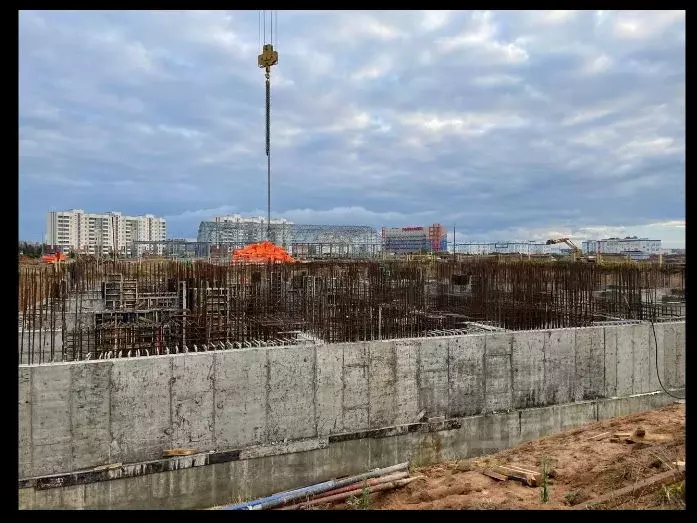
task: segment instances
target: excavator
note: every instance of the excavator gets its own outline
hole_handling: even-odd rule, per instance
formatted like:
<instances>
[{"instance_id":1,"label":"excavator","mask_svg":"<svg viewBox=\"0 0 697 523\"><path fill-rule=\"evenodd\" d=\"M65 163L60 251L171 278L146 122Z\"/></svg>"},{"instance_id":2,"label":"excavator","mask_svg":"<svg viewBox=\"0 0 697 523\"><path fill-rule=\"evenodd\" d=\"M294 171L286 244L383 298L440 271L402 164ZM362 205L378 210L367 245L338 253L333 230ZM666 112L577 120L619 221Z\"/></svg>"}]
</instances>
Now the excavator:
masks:
<instances>
[{"instance_id":1,"label":"excavator","mask_svg":"<svg viewBox=\"0 0 697 523\"><path fill-rule=\"evenodd\" d=\"M595 263L596 259L593 257L587 257L583 256L582 251L568 238L559 238L557 239L551 239L547 240L546 244L549 245L563 243L571 248L574 261L583 261L589 263Z\"/></svg>"}]
</instances>

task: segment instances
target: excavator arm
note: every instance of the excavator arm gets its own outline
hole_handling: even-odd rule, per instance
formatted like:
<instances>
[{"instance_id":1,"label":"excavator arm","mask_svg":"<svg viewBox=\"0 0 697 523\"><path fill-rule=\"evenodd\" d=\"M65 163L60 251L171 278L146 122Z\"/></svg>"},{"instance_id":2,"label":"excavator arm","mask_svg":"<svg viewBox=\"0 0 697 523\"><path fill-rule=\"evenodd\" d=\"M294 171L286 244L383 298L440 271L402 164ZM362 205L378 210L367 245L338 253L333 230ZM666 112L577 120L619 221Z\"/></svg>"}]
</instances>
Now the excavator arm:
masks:
<instances>
[{"instance_id":1,"label":"excavator arm","mask_svg":"<svg viewBox=\"0 0 697 523\"><path fill-rule=\"evenodd\" d=\"M580 258L583 252L568 238L560 238L558 239L553 239L547 240L546 244L549 245L563 243L570 247L572 251L575 260Z\"/></svg>"}]
</instances>

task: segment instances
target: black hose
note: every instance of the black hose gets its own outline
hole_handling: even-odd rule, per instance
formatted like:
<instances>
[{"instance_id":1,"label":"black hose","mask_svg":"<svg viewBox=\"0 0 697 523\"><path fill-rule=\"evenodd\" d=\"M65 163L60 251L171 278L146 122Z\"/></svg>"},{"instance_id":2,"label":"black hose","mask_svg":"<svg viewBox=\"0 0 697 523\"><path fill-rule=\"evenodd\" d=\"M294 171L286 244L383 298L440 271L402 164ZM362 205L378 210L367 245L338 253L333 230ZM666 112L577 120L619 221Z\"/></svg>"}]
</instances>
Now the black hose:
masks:
<instances>
[{"instance_id":1,"label":"black hose","mask_svg":"<svg viewBox=\"0 0 697 523\"><path fill-rule=\"evenodd\" d=\"M683 400L686 398L684 397L679 397L672 394L665 388L661 380L660 375L658 368L658 349L657 338L654 323L651 319L650 322L652 327L655 344L655 352L656 372L659 383L664 392L674 399Z\"/></svg>"}]
</instances>

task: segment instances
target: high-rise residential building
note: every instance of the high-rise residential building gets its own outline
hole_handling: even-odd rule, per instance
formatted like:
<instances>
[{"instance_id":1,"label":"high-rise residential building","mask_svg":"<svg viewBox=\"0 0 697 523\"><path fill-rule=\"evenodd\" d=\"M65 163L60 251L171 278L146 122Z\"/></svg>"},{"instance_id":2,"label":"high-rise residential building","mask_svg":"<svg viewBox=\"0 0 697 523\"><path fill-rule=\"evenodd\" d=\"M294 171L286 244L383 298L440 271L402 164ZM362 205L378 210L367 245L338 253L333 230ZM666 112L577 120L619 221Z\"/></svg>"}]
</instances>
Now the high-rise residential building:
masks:
<instances>
[{"instance_id":1,"label":"high-rise residential building","mask_svg":"<svg viewBox=\"0 0 697 523\"><path fill-rule=\"evenodd\" d=\"M150 214L142 216L125 216L118 212L100 213L87 213L79 208L67 211L52 211L48 213L46 239L47 244L65 251L76 251L89 254L108 255L115 251L124 255L132 255L134 248L139 255L146 250L153 250L146 245L133 244L139 241L157 242L166 240L166 220ZM155 248L158 253L162 250L162 245Z\"/></svg>"}]
</instances>

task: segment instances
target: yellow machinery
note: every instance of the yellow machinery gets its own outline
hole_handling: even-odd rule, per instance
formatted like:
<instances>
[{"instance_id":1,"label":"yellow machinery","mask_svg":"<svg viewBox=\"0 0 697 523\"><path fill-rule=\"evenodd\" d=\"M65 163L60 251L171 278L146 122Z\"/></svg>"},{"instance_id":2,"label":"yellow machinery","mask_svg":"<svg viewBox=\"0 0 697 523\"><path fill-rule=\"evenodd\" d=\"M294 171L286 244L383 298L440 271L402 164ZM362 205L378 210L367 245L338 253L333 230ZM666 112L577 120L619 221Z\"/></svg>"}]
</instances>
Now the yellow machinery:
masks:
<instances>
[{"instance_id":1,"label":"yellow machinery","mask_svg":"<svg viewBox=\"0 0 697 523\"><path fill-rule=\"evenodd\" d=\"M550 239L545 243L548 245L563 243L570 247L572 251L572 255L575 262L579 260L589 261L583 257L582 252L569 238L560 238L558 239Z\"/></svg>"}]
</instances>

